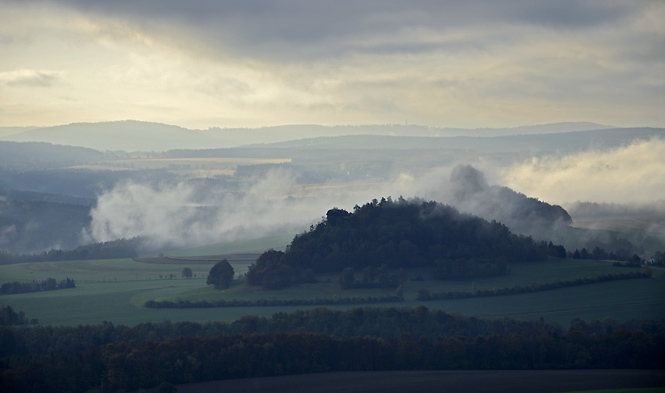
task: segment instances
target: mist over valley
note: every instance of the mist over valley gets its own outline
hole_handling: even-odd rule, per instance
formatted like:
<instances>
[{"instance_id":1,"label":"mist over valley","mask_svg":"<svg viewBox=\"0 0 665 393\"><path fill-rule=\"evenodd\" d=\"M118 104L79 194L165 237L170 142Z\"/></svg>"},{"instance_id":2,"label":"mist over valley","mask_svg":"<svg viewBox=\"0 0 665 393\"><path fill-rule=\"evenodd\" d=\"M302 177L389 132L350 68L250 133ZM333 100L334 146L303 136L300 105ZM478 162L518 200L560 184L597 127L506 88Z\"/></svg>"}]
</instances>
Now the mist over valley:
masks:
<instances>
[{"instance_id":1,"label":"mist over valley","mask_svg":"<svg viewBox=\"0 0 665 393\"><path fill-rule=\"evenodd\" d=\"M0 223L0 269L13 279L1 285L0 342L13 391L30 391L23 373L43 376L52 368L60 375L83 374L84 382L59 382L64 391L100 384L115 391L152 388L185 390L202 381L217 387L249 379L269 383L269 376L288 375L286 391L312 372L382 371L367 377L371 386L388 377L401 384L410 378L434 391L451 381L452 373L427 382L418 374L395 374L397 370L462 370L473 373L458 378L473 387L482 370L527 370L525 376L555 368L552 380L569 380L573 368L622 370L628 377L606 386L662 386L662 370L664 229L665 129L609 129L507 136L401 136L367 135L328 136L237 147L139 151L101 150L40 142L0 142ZM575 382L574 386L600 386L594 374ZM136 364L150 371L134 372Z\"/></svg>"},{"instance_id":2,"label":"mist over valley","mask_svg":"<svg viewBox=\"0 0 665 393\"><path fill-rule=\"evenodd\" d=\"M393 126L336 127L318 127L322 133L359 133L345 136L329 136L231 148L188 150L116 151L64 146L71 134L85 128L83 124L48 129L54 145L42 142L0 142L1 156L3 250L16 254L75 248L83 244L141 237L147 252L261 237L281 233L299 233L318 221L325 211L334 207L346 209L383 197L423 198L451 205L462 211L503 223L513 231L542 240L553 240L572 249L586 247L585 238L606 239L608 230L630 229L623 236L636 242L634 252L655 252L663 243L663 209L656 196L663 194L662 173L665 129L590 129L592 125L574 123L482 131L485 135L531 132L525 135L488 136L430 136L439 131L420 127L428 136L413 137L387 136L405 127L407 132L419 126ZM153 133L180 128L140 122L118 122L89 125L88 133L102 136L125 132L138 136L135 140L169 140ZM271 128L275 140L295 135L305 136L312 126ZM642 221L641 226L606 225L614 216ZM602 230L590 235L571 234L571 227ZM59 217L65 206L78 212ZM363 133L383 129L384 136ZM587 207L598 202L592 215ZM246 130L264 135L267 130ZM30 215L21 210L33 205Z\"/></svg>"},{"instance_id":3,"label":"mist over valley","mask_svg":"<svg viewBox=\"0 0 665 393\"><path fill-rule=\"evenodd\" d=\"M431 129L410 125L340 127L345 132L384 131L385 135L371 134L332 135L223 148L155 150L147 151L102 150L42 142L0 142L3 153L0 163L0 244L4 263L161 256L156 263L175 263L169 255L190 255L213 260L231 244L246 244L233 252L249 252L254 259L269 247L282 251L294 246L288 242L327 222L331 211L353 212L363 205L402 200L412 204L435 203L503 227L514 235L527 238L539 248L526 254L562 258L605 260L634 265L638 259L660 261L665 245L665 217L662 200L665 141L664 128L617 128L591 129L597 125L586 123L561 123L550 125L489 130L467 130L472 136L433 136ZM119 135L138 133L136 140L151 140L163 125L128 121L90 125L80 124L50 128L47 133L56 143L61 132L64 142L83 129L110 139L116 126ZM311 130L313 126L271 127L275 141ZM402 258L412 259L402 238L362 246L387 250L400 245ZM401 127L429 132L429 136L398 136ZM428 245L417 252L431 263L438 258L425 248L439 245ZM462 262L481 270L474 259L461 252ZM313 127L322 132L340 132L334 127ZM190 132L178 127L166 126L166 132ZM495 261L507 259L508 251L496 254ZM233 261L247 261L247 256L231 255ZM448 256L450 263L459 258Z\"/></svg>"},{"instance_id":4,"label":"mist over valley","mask_svg":"<svg viewBox=\"0 0 665 393\"><path fill-rule=\"evenodd\" d=\"M480 0L321 2L297 0L247 1L178 1L0 0L0 379L0 392L80 393L249 391L298 392L516 392L662 391L665 386L665 130L663 77L665 68L665 2Z\"/></svg>"}]
</instances>

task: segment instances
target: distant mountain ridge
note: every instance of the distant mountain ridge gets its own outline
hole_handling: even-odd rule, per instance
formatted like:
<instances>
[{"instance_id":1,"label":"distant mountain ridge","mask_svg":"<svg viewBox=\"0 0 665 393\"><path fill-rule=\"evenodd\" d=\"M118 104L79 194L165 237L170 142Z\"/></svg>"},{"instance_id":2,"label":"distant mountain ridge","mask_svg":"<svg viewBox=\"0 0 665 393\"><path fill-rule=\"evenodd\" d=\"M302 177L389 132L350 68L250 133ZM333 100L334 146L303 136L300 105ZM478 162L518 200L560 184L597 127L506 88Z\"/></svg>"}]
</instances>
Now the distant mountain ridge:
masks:
<instances>
[{"instance_id":1,"label":"distant mountain ridge","mask_svg":"<svg viewBox=\"0 0 665 393\"><path fill-rule=\"evenodd\" d=\"M166 151L176 149L228 148L254 144L266 144L321 137L337 137L353 135L367 135L401 137L494 137L516 135L548 134L614 128L609 126L585 122L560 123L506 128L489 128L475 129L441 128L413 125L371 125L351 126L291 125L256 128L211 128L207 130L194 130L172 125L131 120L94 123L80 123L22 130L18 128L3 128L6 132L0 132L0 140L19 142L44 142L59 145L80 146L102 151Z\"/></svg>"},{"instance_id":2,"label":"distant mountain ridge","mask_svg":"<svg viewBox=\"0 0 665 393\"><path fill-rule=\"evenodd\" d=\"M627 145L635 140L645 140L655 137L665 137L665 129L659 128L612 128L606 129L578 131L559 133L512 135L490 137L468 136L441 137L360 135L310 138L262 145L254 145L254 147L286 148L295 149L301 148L314 149L457 149L488 153L499 151L551 151L577 151L591 148L596 149L614 148Z\"/></svg>"},{"instance_id":3,"label":"distant mountain ridge","mask_svg":"<svg viewBox=\"0 0 665 393\"><path fill-rule=\"evenodd\" d=\"M309 138L349 136L354 135L369 135L401 137L451 137L460 136L483 137L567 132L614 128L615 127L588 122L567 122L538 125L524 126L509 128L481 128L475 129L431 127L413 124L409 125L397 124L371 125L343 125L333 126L311 125L290 125L266 127L252 129L244 128L212 128L201 132L211 136L218 137L223 134L226 139L235 140L244 144L251 143L272 143Z\"/></svg>"},{"instance_id":4,"label":"distant mountain ridge","mask_svg":"<svg viewBox=\"0 0 665 393\"><path fill-rule=\"evenodd\" d=\"M36 129L41 127L0 127L0 137L8 136Z\"/></svg>"},{"instance_id":5,"label":"distant mountain ridge","mask_svg":"<svg viewBox=\"0 0 665 393\"><path fill-rule=\"evenodd\" d=\"M0 168L19 170L28 170L32 167L47 168L58 168L98 161L102 161L117 158L111 153L105 153L94 149L76 146L70 146L56 145L45 142L9 142L0 140Z\"/></svg>"},{"instance_id":6,"label":"distant mountain ridge","mask_svg":"<svg viewBox=\"0 0 665 393\"><path fill-rule=\"evenodd\" d=\"M19 142L45 142L55 144L85 147L101 151L161 151L180 148L189 149L220 145L220 141L195 131L176 126L156 123L128 120L126 121L95 123L78 123L30 130L14 135L6 136L1 139Z\"/></svg>"}]
</instances>

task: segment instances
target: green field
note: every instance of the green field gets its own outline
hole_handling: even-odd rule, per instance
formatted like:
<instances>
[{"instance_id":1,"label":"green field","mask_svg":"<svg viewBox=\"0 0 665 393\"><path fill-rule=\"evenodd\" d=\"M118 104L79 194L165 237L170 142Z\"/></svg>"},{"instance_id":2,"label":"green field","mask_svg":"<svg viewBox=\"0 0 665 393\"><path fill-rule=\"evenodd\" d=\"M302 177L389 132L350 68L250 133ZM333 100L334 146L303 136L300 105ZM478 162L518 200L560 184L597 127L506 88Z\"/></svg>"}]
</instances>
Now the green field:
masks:
<instances>
[{"instance_id":1,"label":"green field","mask_svg":"<svg viewBox=\"0 0 665 393\"><path fill-rule=\"evenodd\" d=\"M164 252L165 255L177 257L226 254L261 250L265 250L270 248L283 250L287 244L291 242L296 234L294 233L285 233L256 239L240 240L227 243L221 243L191 248L173 250Z\"/></svg>"},{"instance_id":2,"label":"green field","mask_svg":"<svg viewBox=\"0 0 665 393\"><path fill-rule=\"evenodd\" d=\"M105 321L132 326L142 322L223 320L229 322L248 314L267 316L279 311L291 311L304 307L261 307L194 309L148 309L141 306L148 300L281 299L302 299L342 297L375 297L395 294L394 290L368 289L341 290L334 275L321 277L318 284L304 284L281 290L266 291L256 287L247 287L241 278L226 291L216 291L204 282L212 263L162 264L138 262L128 259L31 263L0 266L0 283L16 281L24 282L52 277L59 281L67 277L75 279L77 288L35 293L0 296L0 306L8 305L43 324L62 325L95 324ZM474 282L478 290L516 286L529 286L535 281L542 283L613 273L624 273L640 269L612 267L610 262L566 259L529 263L510 264L511 274L501 277L454 281L413 281L419 273L426 277L425 271L414 270L407 273L409 279L404 285L405 302L382 304L388 306L411 306L423 304L429 308L462 313L469 316L488 317L510 316L525 319L543 318L567 326L571 319L579 317L589 321L609 316L621 321L633 319L665 319L665 270L654 268L654 279L624 280L527 294L482 298L420 302L415 299L419 289L426 288L431 291L470 291ZM190 267L196 276L188 279L181 278L181 271L184 266ZM237 277L247 271L248 263L234 264ZM219 246L213 250L238 251L239 247ZM339 309L355 308L359 305L331 307ZM195 250L183 251L178 255L191 255ZM246 244L245 247L254 247L258 244Z\"/></svg>"}]
</instances>

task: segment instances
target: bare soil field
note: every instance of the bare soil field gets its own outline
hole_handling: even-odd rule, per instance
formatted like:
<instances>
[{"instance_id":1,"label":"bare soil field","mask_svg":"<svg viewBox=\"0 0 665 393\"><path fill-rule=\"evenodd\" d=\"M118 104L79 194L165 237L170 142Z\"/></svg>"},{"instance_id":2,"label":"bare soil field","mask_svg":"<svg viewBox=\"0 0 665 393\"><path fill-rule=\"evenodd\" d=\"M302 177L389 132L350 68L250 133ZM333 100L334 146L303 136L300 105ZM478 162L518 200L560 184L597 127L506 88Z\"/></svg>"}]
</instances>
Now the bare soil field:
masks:
<instances>
[{"instance_id":1,"label":"bare soil field","mask_svg":"<svg viewBox=\"0 0 665 393\"><path fill-rule=\"evenodd\" d=\"M401 371L379 372L337 372L219 381L182 385L177 386L179 393L233 392L238 393L283 393L292 392L307 393L311 392L324 393L350 392L357 393L411 392L424 393L435 392L458 393L535 393L553 393L605 389L646 388L662 387L665 392L665 371L661 370L545 370L531 371L511 370L505 371L489 370L487 371Z\"/></svg>"},{"instance_id":2,"label":"bare soil field","mask_svg":"<svg viewBox=\"0 0 665 393\"><path fill-rule=\"evenodd\" d=\"M257 251L255 252L249 252L202 256L182 257L165 255L161 257L154 257L134 258L135 261L145 263L168 264L194 264L209 263L214 264L226 258L231 263L243 263L250 264L255 262L262 252Z\"/></svg>"}]
</instances>

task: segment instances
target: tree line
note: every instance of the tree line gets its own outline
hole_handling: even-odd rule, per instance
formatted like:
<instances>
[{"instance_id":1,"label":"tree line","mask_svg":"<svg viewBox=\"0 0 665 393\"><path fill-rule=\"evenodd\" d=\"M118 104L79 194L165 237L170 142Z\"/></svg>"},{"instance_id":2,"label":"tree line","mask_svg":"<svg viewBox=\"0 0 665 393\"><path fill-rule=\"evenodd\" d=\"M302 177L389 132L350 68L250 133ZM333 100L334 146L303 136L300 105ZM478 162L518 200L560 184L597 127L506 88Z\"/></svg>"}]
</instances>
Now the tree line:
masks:
<instances>
[{"instance_id":1,"label":"tree line","mask_svg":"<svg viewBox=\"0 0 665 393\"><path fill-rule=\"evenodd\" d=\"M638 255L633 253L628 249L620 249L615 252L611 251L607 251L599 246L595 246L590 252L587 248L577 249L573 252L568 252L568 257L574 259L608 260L623 262L615 264L615 266L627 266L632 267L639 266L645 261ZM665 253L661 251L657 251L653 256L650 264L658 266L665 266Z\"/></svg>"},{"instance_id":2,"label":"tree line","mask_svg":"<svg viewBox=\"0 0 665 393\"><path fill-rule=\"evenodd\" d=\"M150 300L144 303L144 307L151 308L213 308L238 307L302 306L386 303L404 301L403 290L399 285L406 281L404 269L400 269L395 272L390 272L383 266L377 269L369 266L362 270L362 276L360 280L356 279L355 272L352 268L345 268L339 278L339 284L342 289L380 288L397 287L395 295L378 297L367 297L341 298L337 295L332 298L300 299L275 299L241 300L236 299L200 300L196 301L180 300L175 301L165 300L160 301ZM645 267L642 272L634 272L619 274L608 274L591 278L587 277L573 280L542 283L535 281L530 285L478 290L474 288L470 291L453 291L431 292L425 288L418 291L417 300L423 301L434 300L451 300L465 298L499 296L536 292L604 282L618 280L645 278L650 278L652 273L650 268ZM219 290L228 288L233 276L233 269L225 258L212 268L207 279L207 284L212 285ZM435 269L435 278L437 273Z\"/></svg>"},{"instance_id":3,"label":"tree line","mask_svg":"<svg viewBox=\"0 0 665 393\"><path fill-rule=\"evenodd\" d=\"M530 286L520 286L516 285L512 287L496 288L483 290L461 291L445 291L432 293L428 290L424 288L418 291L417 300L425 301L432 300L449 300L478 297L489 297L538 292L583 285L587 285L618 280L646 278L651 278L652 274L650 270L643 272L635 272L620 274L608 274L590 278L588 277L565 281L558 280L554 282L541 284L537 281L532 282Z\"/></svg>"},{"instance_id":4,"label":"tree line","mask_svg":"<svg viewBox=\"0 0 665 393\"><path fill-rule=\"evenodd\" d=\"M341 297L325 298L303 299L275 299L241 300L236 299L226 300L222 299L214 300L182 301L184 300L172 301L165 300L161 301L150 300L144 303L144 307L151 308L212 308L239 307L264 307L287 306L316 306L339 305L389 303L400 302L404 300L403 296L391 295L392 296L370 297Z\"/></svg>"},{"instance_id":5,"label":"tree line","mask_svg":"<svg viewBox=\"0 0 665 393\"><path fill-rule=\"evenodd\" d=\"M58 261L77 260L133 258L138 257L142 242L141 237L134 237L130 239L121 239L112 241L89 244L80 246L72 250L67 250L53 249L39 253L16 255L0 250L0 265L5 264L32 262L43 262Z\"/></svg>"},{"instance_id":6,"label":"tree line","mask_svg":"<svg viewBox=\"0 0 665 393\"><path fill-rule=\"evenodd\" d=\"M76 287L74 279L67 278L58 282L53 278L48 277L46 280L35 280L31 282L26 282L22 283L17 281L5 283L0 287L0 294L4 295L25 293L42 291L46 291L62 289L74 288Z\"/></svg>"},{"instance_id":7,"label":"tree line","mask_svg":"<svg viewBox=\"0 0 665 393\"><path fill-rule=\"evenodd\" d=\"M85 392L104 383L104 391L114 392L153 388L164 382L176 384L225 379L330 371L346 371L474 369L665 368L665 321L632 321L624 323L608 318L587 323L579 319L573 320L568 330L544 321L523 321L511 318L485 320L432 310L420 306L412 308L359 308L343 312L321 308L291 313L277 313L269 318L246 316L232 323L215 322L145 323L132 328L107 322L99 325L70 327L0 327L0 384L6 392Z\"/></svg>"}]
</instances>

